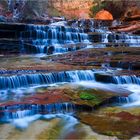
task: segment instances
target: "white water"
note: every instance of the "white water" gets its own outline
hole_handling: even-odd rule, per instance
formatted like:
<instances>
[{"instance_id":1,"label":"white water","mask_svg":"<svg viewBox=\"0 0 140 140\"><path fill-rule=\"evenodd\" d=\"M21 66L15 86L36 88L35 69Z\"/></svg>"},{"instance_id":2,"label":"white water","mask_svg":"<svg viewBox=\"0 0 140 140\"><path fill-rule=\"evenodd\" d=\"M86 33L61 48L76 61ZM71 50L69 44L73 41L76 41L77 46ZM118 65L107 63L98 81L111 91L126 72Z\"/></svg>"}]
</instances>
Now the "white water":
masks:
<instances>
[{"instance_id":1,"label":"white water","mask_svg":"<svg viewBox=\"0 0 140 140\"><path fill-rule=\"evenodd\" d=\"M77 124L78 126L79 122L76 118L72 116L73 114L68 113L70 114L68 114L55 114L43 115L39 114L28 117L25 117L21 119L16 119L12 121L11 120L11 125L12 125L17 128L23 130L25 130L26 132L26 130L31 123L34 123L32 122L42 119L40 120L44 119L42 120L48 120L48 121L52 119L57 119L57 118L61 120L58 122L61 127L61 131L59 133L59 139L64 139L67 135L68 134L69 134L74 131L75 131L75 128ZM45 124L45 121L44 122Z\"/></svg>"},{"instance_id":2,"label":"white water","mask_svg":"<svg viewBox=\"0 0 140 140\"><path fill-rule=\"evenodd\" d=\"M132 101L127 104L121 106L124 107L129 107L140 106L140 87L139 85L131 84L123 84L125 85L120 84L116 85L117 84L106 84L98 82L92 81L81 81L74 83L71 84L71 86L75 86L77 85L82 86L88 88L100 89L102 90L116 92L121 94L122 93L126 92L126 93L130 92L133 93L129 95L130 100ZM19 114L17 119L9 119L10 123L16 127L24 129L28 127L30 123L31 123L36 120L44 118L45 119L62 118L63 118L63 121L68 125L65 125L64 129L67 130L66 133L73 125L78 123L78 121L70 115L69 116L69 112L66 116L66 114L50 114L46 115L36 114L37 115L32 114L30 110L29 109L29 113L28 110L24 111L17 111L16 114ZM27 116L25 115L26 113L27 115ZM29 114L31 115L28 115Z\"/></svg>"},{"instance_id":3,"label":"white water","mask_svg":"<svg viewBox=\"0 0 140 140\"><path fill-rule=\"evenodd\" d=\"M60 121L63 121L65 124L65 128L64 126L63 131L68 132L70 132L77 123L78 125L78 120L71 115L73 114L51 114L45 115L37 114L35 115L26 117L18 119L11 120L11 124L16 127L21 129L25 129L26 128L33 122L40 119L44 119L49 120L55 118L59 118L63 119Z\"/></svg>"},{"instance_id":4,"label":"white water","mask_svg":"<svg viewBox=\"0 0 140 140\"><path fill-rule=\"evenodd\" d=\"M82 81L80 82L76 82L76 84L87 88L99 89L102 90L109 91L117 93L121 94L120 95L125 92L128 92L129 95L130 91L126 89L124 89L121 85L111 84L106 84L99 82L94 81L90 81L84 82L86 81Z\"/></svg>"},{"instance_id":5,"label":"white water","mask_svg":"<svg viewBox=\"0 0 140 140\"><path fill-rule=\"evenodd\" d=\"M77 70L75 71L68 71L55 73L41 74L33 74L21 75L5 77L5 76L0 77L1 84L0 87L1 87L0 94L0 99L2 102L8 100L12 99L16 101L27 94L31 95L32 94L36 93L36 91L40 88L45 87L45 88L53 86L55 87L66 84L67 83L75 84L89 88L91 88L105 90L113 92L122 93L133 93L133 94L129 96L130 103L128 104L135 105L133 104L140 105L140 101L139 103L140 97L139 93L140 85L140 78L135 76L136 75L128 76L124 76L126 75L121 76L117 76L109 75L109 72L111 75L112 71L103 71L97 70L99 71L89 70ZM96 78L96 74L98 74L97 76ZM101 77L104 76L106 77ZM10 92L10 97L9 95Z\"/></svg>"},{"instance_id":6,"label":"white water","mask_svg":"<svg viewBox=\"0 0 140 140\"><path fill-rule=\"evenodd\" d=\"M140 85L140 79L139 77L134 75L130 76L125 75L119 76L114 76L108 73L113 71L102 71L84 70L76 70L74 71L69 71L55 72L44 74L46 73L31 74L21 75L5 76L0 76L0 81L1 85L0 86L0 90L5 90L21 88L33 87L41 85L46 85L57 84L67 82L73 83L72 82L88 81L92 81L109 83L120 84L136 84Z\"/></svg>"},{"instance_id":7,"label":"white water","mask_svg":"<svg viewBox=\"0 0 140 140\"><path fill-rule=\"evenodd\" d=\"M39 85L48 85L58 83L67 82L71 82L89 80L94 80L94 72L93 74L92 70L77 70L75 71L65 71L53 73L43 74L34 74L20 75L8 76L10 77L2 76L0 77L0 81L1 85L0 86L0 90L2 90L7 89L5 90L11 89L15 89L25 87L33 87Z\"/></svg>"},{"instance_id":8,"label":"white water","mask_svg":"<svg viewBox=\"0 0 140 140\"><path fill-rule=\"evenodd\" d=\"M66 26L67 24L67 22L65 21L61 21L53 23L49 24L52 26Z\"/></svg>"},{"instance_id":9,"label":"white water","mask_svg":"<svg viewBox=\"0 0 140 140\"><path fill-rule=\"evenodd\" d=\"M135 107L140 106L140 86L138 85L130 84L126 84L124 88L125 88L133 93L130 95L129 94L129 98L131 102L127 104L123 105L123 107Z\"/></svg>"}]
</instances>

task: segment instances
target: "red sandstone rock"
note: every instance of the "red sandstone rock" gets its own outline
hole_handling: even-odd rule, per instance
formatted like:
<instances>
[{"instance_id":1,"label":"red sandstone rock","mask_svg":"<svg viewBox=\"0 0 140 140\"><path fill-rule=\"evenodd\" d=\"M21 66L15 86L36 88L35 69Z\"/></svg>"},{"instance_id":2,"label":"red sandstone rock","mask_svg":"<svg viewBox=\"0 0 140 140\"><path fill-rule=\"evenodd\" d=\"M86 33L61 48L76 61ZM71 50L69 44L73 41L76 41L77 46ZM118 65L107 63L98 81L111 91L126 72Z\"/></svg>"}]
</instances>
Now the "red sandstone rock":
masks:
<instances>
[{"instance_id":1,"label":"red sandstone rock","mask_svg":"<svg viewBox=\"0 0 140 140\"><path fill-rule=\"evenodd\" d=\"M63 13L61 14L66 16L64 17L71 18L89 18L89 14L91 6L92 6L93 2L92 0L70 0L72 1L61 0L61 3L60 0L48 0L51 1L53 7L59 11L61 13Z\"/></svg>"},{"instance_id":2,"label":"red sandstone rock","mask_svg":"<svg viewBox=\"0 0 140 140\"><path fill-rule=\"evenodd\" d=\"M139 119L139 116L131 115L133 114L123 111L121 112L116 114L116 117L118 117L122 119L122 120L126 120L130 121Z\"/></svg>"},{"instance_id":3,"label":"red sandstone rock","mask_svg":"<svg viewBox=\"0 0 140 140\"><path fill-rule=\"evenodd\" d=\"M102 10L100 11L95 15L95 19L100 20L113 20L113 17L111 13L106 10Z\"/></svg>"},{"instance_id":4,"label":"red sandstone rock","mask_svg":"<svg viewBox=\"0 0 140 140\"><path fill-rule=\"evenodd\" d=\"M140 30L140 22L136 22L136 23L125 26L120 26L112 27L109 29L115 31L120 32L132 32L132 33L137 31Z\"/></svg>"},{"instance_id":5,"label":"red sandstone rock","mask_svg":"<svg viewBox=\"0 0 140 140\"><path fill-rule=\"evenodd\" d=\"M21 101L11 101L4 103L0 104L0 107L5 106L11 106L21 104L43 104L41 105L46 104L61 103L70 101L70 98L65 95L63 90L58 90L59 89L55 90L48 90L47 92L43 93L36 94L32 96L21 99Z\"/></svg>"},{"instance_id":6,"label":"red sandstone rock","mask_svg":"<svg viewBox=\"0 0 140 140\"><path fill-rule=\"evenodd\" d=\"M140 11L139 7L135 6L131 7L129 7L126 11L123 18L124 21L129 21L140 20Z\"/></svg>"}]
</instances>

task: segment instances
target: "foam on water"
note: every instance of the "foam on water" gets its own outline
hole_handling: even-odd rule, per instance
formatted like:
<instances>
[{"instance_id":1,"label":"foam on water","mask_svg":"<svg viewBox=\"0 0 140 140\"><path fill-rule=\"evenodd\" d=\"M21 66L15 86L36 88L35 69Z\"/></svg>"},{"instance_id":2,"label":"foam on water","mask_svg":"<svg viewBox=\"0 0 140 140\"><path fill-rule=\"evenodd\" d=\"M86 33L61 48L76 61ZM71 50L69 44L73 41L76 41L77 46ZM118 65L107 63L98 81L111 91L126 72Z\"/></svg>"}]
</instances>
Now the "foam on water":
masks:
<instances>
[{"instance_id":1,"label":"foam on water","mask_svg":"<svg viewBox=\"0 0 140 140\"><path fill-rule=\"evenodd\" d=\"M37 114L37 115L30 116L22 118L16 119L15 118L12 122L11 120L11 124L18 128L24 129L28 127L30 123L39 119L40 117L41 119L41 115Z\"/></svg>"},{"instance_id":2,"label":"foam on water","mask_svg":"<svg viewBox=\"0 0 140 140\"><path fill-rule=\"evenodd\" d=\"M124 91L128 91L126 90L122 87L120 85L112 84L105 84L100 82L92 81L88 81L84 82L86 81L80 81L82 82L77 82L76 84L84 87L97 89L109 91L114 92L120 93L120 94L124 92Z\"/></svg>"},{"instance_id":3,"label":"foam on water","mask_svg":"<svg viewBox=\"0 0 140 140\"><path fill-rule=\"evenodd\" d=\"M37 120L42 119L50 120L51 119L58 118L62 119L63 122L64 120L65 125L63 129L63 131L68 132L70 132L73 127L74 126L79 123L77 119L72 116L72 114L50 114L46 115L36 114L36 115L24 117L25 118L16 119L12 120L11 123L12 125L18 128L23 129L27 128L31 123Z\"/></svg>"},{"instance_id":4,"label":"foam on water","mask_svg":"<svg viewBox=\"0 0 140 140\"><path fill-rule=\"evenodd\" d=\"M125 88L133 93L129 95L130 102L127 104L123 105L123 107L135 107L140 106L140 86L138 85L130 84L126 84L124 88Z\"/></svg>"}]
</instances>

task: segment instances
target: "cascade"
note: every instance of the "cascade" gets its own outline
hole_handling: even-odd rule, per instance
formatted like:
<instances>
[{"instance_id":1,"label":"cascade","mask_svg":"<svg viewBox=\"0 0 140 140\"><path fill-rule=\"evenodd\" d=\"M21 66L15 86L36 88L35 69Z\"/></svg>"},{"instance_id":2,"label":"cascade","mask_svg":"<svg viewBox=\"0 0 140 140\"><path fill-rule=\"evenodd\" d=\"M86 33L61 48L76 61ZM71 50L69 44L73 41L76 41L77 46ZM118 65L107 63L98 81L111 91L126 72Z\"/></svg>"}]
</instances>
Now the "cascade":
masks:
<instances>
[{"instance_id":1,"label":"cascade","mask_svg":"<svg viewBox=\"0 0 140 140\"><path fill-rule=\"evenodd\" d=\"M101 37L101 43L107 43L120 44L121 46L121 44L126 46L135 47L140 46L138 45L140 42L140 37L138 36L131 35L122 33L123 34L117 34L109 32L106 31L105 35L104 33L102 33L100 39Z\"/></svg>"},{"instance_id":2,"label":"cascade","mask_svg":"<svg viewBox=\"0 0 140 140\"><path fill-rule=\"evenodd\" d=\"M132 76L114 76L113 78L113 82L117 84L136 84L140 85L140 78L134 75Z\"/></svg>"},{"instance_id":3,"label":"cascade","mask_svg":"<svg viewBox=\"0 0 140 140\"><path fill-rule=\"evenodd\" d=\"M125 75L121 76L116 76L101 74L100 72L98 73L91 70L77 70L75 71L67 71L48 73L29 74L23 74L8 76L1 76L0 79L0 88L1 90L10 89L14 89L24 87L30 87L38 85L47 85L59 83L72 82L89 81L93 81L106 83L121 84L135 84L140 85L140 78L137 76L133 75L129 76Z\"/></svg>"},{"instance_id":4,"label":"cascade","mask_svg":"<svg viewBox=\"0 0 140 140\"><path fill-rule=\"evenodd\" d=\"M108 43L108 34L106 33L107 34L102 34L102 42L104 43Z\"/></svg>"},{"instance_id":5,"label":"cascade","mask_svg":"<svg viewBox=\"0 0 140 140\"><path fill-rule=\"evenodd\" d=\"M140 77L139 76L131 75L130 76L126 75L118 76L106 75L102 74L104 75L97 73L95 75L95 80L99 82L107 83L120 84L135 84L140 85Z\"/></svg>"},{"instance_id":6,"label":"cascade","mask_svg":"<svg viewBox=\"0 0 140 140\"><path fill-rule=\"evenodd\" d=\"M76 70L78 71L73 71L57 72L45 74L42 73L38 74L32 74L20 75L8 76L10 77L5 76L1 76L0 79L0 89L11 89L15 88L26 87L43 84L47 84L47 85L56 83L65 82L76 82L86 80L94 80L94 73L90 70Z\"/></svg>"},{"instance_id":7,"label":"cascade","mask_svg":"<svg viewBox=\"0 0 140 140\"><path fill-rule=\"evenodd\" d=\"M89 43L88 39L88 35L85 33L83 32L85 31L79 28L73 28L61 26L56 26L34 25L28 25L26 30L21 33L20 40L24 40L24 42L29 42L34 46L37 53L48 53L46 54L61 53L69 51L67 47L64 47L64 45L69 44L73 44L73 45L77 43ZM73 48L73 51L77 49Z\"/></svg>"},{"instance_id":8,"label":"cascade","mask_svg":"<svg viewBox=\"0 0 140 140\"><path fill-rule=\"evenodd\" d=\"M70 103L55 103L55 104L39 105L34 104L32 105L33 104L26 105L28 104L10 106L2 107L0 107L1 112L0 113L0 121L8 121L12 119L18 119L23 118L28 116L32 116L38 114L54 114L63 113L61 114L70 113L74 113L75 111L75 105Z\"/></svg>"},{"instance_id":9,"label":"cascade","mask_svg":"<svg viewBox=\"0 0 140 140\"><path fill-rule=\"evenodd\" d=\"M123 105L125 107L133 107L140 106L140 86L138 85L127 85L124 87L133 93L128 96L129 102L128 103Z\"/></svg>"},{"instance_id":10,"label":"cascade","mask_svg":"<svg viewBox=\"0 0 140 140\"><path fill-rule=\"evenodd\" d=\"M123 103L127 104L125 103L130 103L131 101L129 97L119 97L117 98L118 100L119 105L120 104L125 104Z\"/></svg>"},{"instance_id":11,"label":"cascade","mask_svg":"<svg viewBox=\"0 0 140 140\"><path fill-rule=\"evenodd\" d=\"M132 46L136 47L139 46L140 40L140 36L133 35L124 33L119 34L115 35L115 33L112 37L111 35L111 33L109 38L111 42L117 43L120 44L118 43L125 44L127 46L134 47Z\"/></svg>"},{"instance_id":12,"label":"cascade","mask_svg":"<svg viewBox=\"0 0 140 140\"><path fill-rule=\"evenodd\" d=\"M108 21L100 21L91 19L88 21L84 20L78 21L83 23L81 24L83 29L88 27L89 29L88 33L89 32L97 33L99 42L97 43L112 43L124 45L132 47L139 47L140 41L140 36L136 35L129 34L125 33L117 33L109 31L108 27L111 26L112 22ZM94 42L94 37L92 41L91 39L91 42Z\"/></svg>"}]
</instances>

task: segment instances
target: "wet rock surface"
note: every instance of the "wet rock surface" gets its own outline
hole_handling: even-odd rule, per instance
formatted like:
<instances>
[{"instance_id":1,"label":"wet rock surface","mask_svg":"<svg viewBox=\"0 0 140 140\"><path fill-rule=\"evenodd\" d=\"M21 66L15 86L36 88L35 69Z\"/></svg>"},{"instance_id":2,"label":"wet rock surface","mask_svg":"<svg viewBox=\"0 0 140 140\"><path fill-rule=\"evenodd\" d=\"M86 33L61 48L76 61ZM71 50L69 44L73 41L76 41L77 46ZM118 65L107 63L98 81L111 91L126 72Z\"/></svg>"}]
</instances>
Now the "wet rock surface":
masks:
<instances>
[{"instance_id":1,"label":"wet rock surface","mask_svg":"<svg viewBox=\"0 0 140 140\"><path fill-rule=\"evenodd\" d=\"M118 108L113 107L109 107L109 108L102 109L97 111L93 114L94 113L84 113L78 114L78 119L79 117L81 121L91 126L93 130L99 133L106 134L104 135L116 136L120 139L129 139L133 137L134 136L139 135L139 125L140 115L139 110L138 108L124 109L118 107Z\"/></svg>"},{"instance_id":2,"label":"wet rock surface","mask_svg":"<svg viewBox=\"0 0 140 140\"><path fill-rule=\"evenodd\" d=\"M56 106L61 106L60 108L63 113L63 108L65 111L69 111L71 104L73 107L73 111L88 111L92 112L93 110L98 108L102 106L109 105L115 103L116 103L120 96L121 97L125 97L129 95L129 93L126 94L125 92L120 95L120 94L114 92L98 90L90 89L86 89L74 88L74 89L62 87L62 89L48 90L41 90L37 93L33 95L25 95L28 97L21 97L17 100L19 101L9 101L1 103L0 106L1 117L3 116L3 112L11 112L19 110L24 110L33 109L33 106L41 106L37 108L40 110L35 109L41 113L50 113L52 112L48 112L47 107L45 110L45 106L46 106L52 105L52 111L56 109L56 111L58 111ZM85 98L88 96L90 96L90 98ZM69 104L67 105L67 107L65 103ZM66 106L67 108L67 109L65 108ZM3 109L5 108L6 110ZM62 103L62 107L61 105Z\"/></svg>"},{"instance_id":3,"label":"wet rock surface","mask_svg":"<svg viewBox=\"0 0 140 140\"><path fill-rule=\"evenodd\" d=\"M0 122L11 122L15 127L26 130L21 134L18 129L13 129L10 127L6 136L0 134L1 138L11 138L11 133L16 135L12 137L14 139L24 138L30 134L32 128L40 125L42 130L35 129L36 135L30 135L30 138L38 139L42 139L46 138L51 139L61 138L80 139L130 139L136 135L140 135L139 130L140 117L139 106L139 90L140 80L139 75L140 61L139 36L110 32L107 29L111 23L105 21L100 24L91 20L81 20L77 21L69 21L68 23L71 27L58 26L58 24L51 26L29 25L28 30L24 24L18 25L6 25L0 24L0 33L4 29L4 34L0 36L0 82ZM49 121L52 127L46 130L46 123L44 122L47 117L56 119ZM74 124L74 126L67 126L73 128L73 130L68 130L65 122L68 122L68 125ZM2 133L9 124L5 124L1 126L2 128ZM131 108L122 108L126 105L133 107ZM104 29L100 28L105 23ZM65 120L65 115L70 116ZM64 131L69 133L63 135ZM56 131L50 131L51 128ZM24 124L20 123L21 119ZM68 42L72 40L72 44ZM36 122L31 123L32 120ZM20 33L23 33L20 37ZM72 121L70 121L72 116Z\"/></svg>"},{"instance_id":4,"label":"wet rock surface","mask_svg":"<svg viewBox=\"0 0 140 140\"><path fill-rule=\"evenodd\" d=\"M136 47L136 48L121 47L119 48L106 48L98 49L100 48L93 49L95 48L89 50L89 49L82 50L77 52L74 52L69 54L65 54L58 56L51 56L47 58L42 58L43 60L47 60L51 59L52 62L56 62L64 64L69 64L69 65L82 67L87 66L85 67L90 69L95 68L121 68L125 70L134 70L134 72L138 73L139 69L139 53L140 49ZM129 71L128 72L129 74ZM131 74L131 71L130 72Z\"/></svg>"}]
</instances>

